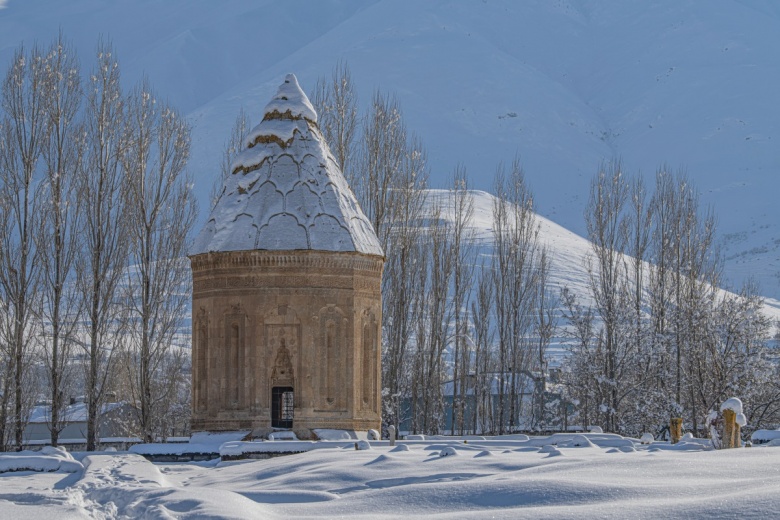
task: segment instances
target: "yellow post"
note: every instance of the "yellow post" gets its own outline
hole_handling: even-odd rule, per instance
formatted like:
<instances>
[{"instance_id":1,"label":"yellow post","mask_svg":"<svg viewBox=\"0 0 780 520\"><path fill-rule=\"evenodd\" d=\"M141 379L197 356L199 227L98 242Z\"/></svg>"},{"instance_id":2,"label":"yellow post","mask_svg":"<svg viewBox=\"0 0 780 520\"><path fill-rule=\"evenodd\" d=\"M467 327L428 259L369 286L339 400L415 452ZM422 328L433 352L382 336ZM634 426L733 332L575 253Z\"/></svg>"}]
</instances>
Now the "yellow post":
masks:
<instances>
[{"instance_id":1,"label":"yellow post","mask_svg":"<svg viewBox=\"0 0 780 520\"><path fill-rule=\"evenodd\" d=\"M675 444L679 442L682 436L682 418L677 417L670 419L670 435L671 443Z\"/></svg>"},{"instance_id":2,"label":"yellow post","mask_svg":"<svg viewBox=\"0 0 780 520\"><path fill-rule=\"evenodd\" d=\"M740 448L741 446L741 426L737 423L735 423L734 428L734 433L732 441L732 447L735 448Z\"/></svg>"},{"instance_id":3,"label":"yellow post","mask_svg":"<svg viewBox=\"0 0 780 520\"><path fill-rule=\"evenodd\" d=\"M727 408L723 410L723 435L721 445L721 449L727 449L735 447L735 441L736 413L732 410Z\"/></svg>"}]
</instances>

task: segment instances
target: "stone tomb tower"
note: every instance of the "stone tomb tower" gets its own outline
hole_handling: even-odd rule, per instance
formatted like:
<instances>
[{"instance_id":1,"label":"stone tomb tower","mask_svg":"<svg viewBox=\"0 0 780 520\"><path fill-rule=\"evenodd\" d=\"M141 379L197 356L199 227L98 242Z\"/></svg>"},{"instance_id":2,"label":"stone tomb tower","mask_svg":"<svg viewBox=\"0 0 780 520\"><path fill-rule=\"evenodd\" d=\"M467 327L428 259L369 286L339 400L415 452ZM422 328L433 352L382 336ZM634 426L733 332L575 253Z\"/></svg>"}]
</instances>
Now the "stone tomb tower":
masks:
<instances>
[{"instance_id":1,"label":"stone tomb tower","mask_svg":"<svg viewBox=\"0 0 780 520\"><path fill-rule=\"evenodd\" d=\"M380 427L380 397L381 279L384 257L374 230L355 199L318 128L317 115L293 74L288 76L266 108L261 122L250 132L208 220L197 237L190 254L193 276L193 431L293 429L304 435L317 428L359 430Z\"/></svg>"}]
</instances>

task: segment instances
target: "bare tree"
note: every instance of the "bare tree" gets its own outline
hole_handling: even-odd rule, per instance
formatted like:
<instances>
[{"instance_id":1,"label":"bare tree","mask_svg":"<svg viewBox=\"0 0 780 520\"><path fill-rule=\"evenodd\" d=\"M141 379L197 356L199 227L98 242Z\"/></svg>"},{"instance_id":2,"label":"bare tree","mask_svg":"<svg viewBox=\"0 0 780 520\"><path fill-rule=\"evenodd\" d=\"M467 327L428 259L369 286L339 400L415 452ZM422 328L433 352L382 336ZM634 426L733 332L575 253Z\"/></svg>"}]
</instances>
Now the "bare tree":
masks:
<instances>
[{"instance_id":1,"label":"bare tree","mask_svg":"<svg viewBox=\"0 0 780 520\"><path fill-rule=\"evenodd\" d=\"M80 318L79 300L74 281L80 229L80 212L77 183L83 147L83 131L78 119L82 96L79 62L73 49L60 34L49 50L45 58L44 90L45 94L45 140L42 147L45 175L41 188L41 197L48 202L41 205L38 231L35 237L41 276L40 315L44 331L43 346L43 359L48 378L50 404L49 425L52 445L57 447L59 434L65 426L62 415L72 383L71 356L73 334Z\"/></svg>"},{"instance_id":2,"label":"bare tree","mask_svg":"<svg viewBox=\"0 0 780 520\"><path fill-rule=\"evenodd\" d=\"M414 335L414 303L422 290L418 276L423 264L420 226L426 201L425 189L428 175L426 154L421 142L414 137L408 138L399 106L394 99L377 92L368 113L363 120L363 134L355 159L356 167L362 174L352 179L352 187L361 206L372 223L382 245L386 258L382 284L383 292L383 425L393 425L398 429L403 418L402 401L411 391L411 363L413 357L409 347L411 339Z\"/></svg>"},{"instance_id":3,"label":"bare tree","mask_svg":"<svg viewBox=\"0 0 780 520\"><path fill-rule=\"evenodd\" d=\"M420 224L423 218L427 199L425 190L427 175L427 164L426 155L420 142L415 140L407 144L397 178L392 180L394 195L388 198L396 205L386 211L392 220L383 224L382 232L387 238L385 249L386 261L382 284L383 288L383 328L384 332L383 377L387 404L383 423L392 424L398 429L402 418L401 403L403 397L409 393L410 361L409 345L414 334L413 319L420 311L419 306L424 294L424 270L427 265L426 246Z\"/></svg>"},{"instance_id":4,"label":"bare tree","mask_svg":"<svg viewBox=\"0 0 780 520\"><path fill-rule=\"evenodd\" d=\"M166 363L170 362L169 352L186 310L189 279L186 256L187 236L195 221L197 208L185 167L189 155L190 129L182 117L165 103L158 102L145 80L132 92L127 101L128 130L126 134L127 147L122 159L127 178L127 216L131 222L130 274L128 280L128 292L132 323L129 337L134 364L129 368L135 372L132 382L133 397L139 404L139 422L142 438L148 442L154 440L156 420L169 402L171 396L160 377Z\"/></svg>"},{"instance_id":5,"label":"bare tree","mask_svg":"<svg viewBox=\"0 0 780 520\"><path fill-rule=\"evenodd\" d=\"M451 411L451 432L455 432L456 424L461 435L463 434L466 396L468 388L467 381L471 357L468 351L468 314L475 260L474 229L471 225L474 209L473 197L469 189L465 168L459 167L455 170L449 195L452 212L451 248L452 256L452 311L454 322L453 389L453 399Z\"/></svg>"},{"instance_id":6,"label":"bare tree","mask_svg":"<svg viewBox=\"0 0 780 520\"><path fill-rule=\"evenodd\" d=\"M451 318L451 307L449 299L449 290L452 277L453 262L457 252L453 249L452 228L443 220L440 207L433 206L424 238L429 246L429 283L426 289L426 306L425 318L427 322L427 349L424 356L424 368L422 385L424 389L422 410L423 424L423 432L435 434L441 433L444 407L442 397L442 386L446 373L443 356L448 343Z\"/></svg>"},{"instance_id":7,"label":"bare tree","mask_svg":"<svg viewBox=\"0 0 780 520\"><path fill-rule=\"evenodd\" d=\"M541 430L547 429L547 419L545 393L546 395L548 366L547 359L547 352L552 340L557 324L557 309L560 302L557 296L551 288L549 279L551 267L550 259L546 248L542 248L539 256L538 275L535 286L534 322L533 326L537 342L535 365L536 379L536 398L537 404L535 426Z\"/></svg>"},{"instance_id":8,"label":"bare tree","mask_svg":"<svg viewBox=\"0 0 780 520\"><path fill-rule=\"evenodd\" d=\"M425 169L425 154L418 140L408 139L400 108L395 98L375 92L369 112L363 121L363 141L359 154L358 167L362 174L354 179L353 186L363 209L372 223L385 253L389 250L392 227L395 221L393 212L404 205L395 201L397 197L411 195L409 188L423 186L428 178ZM410 167L410 163L416 163L422 166Z\"/></svg>"},{"instance_id":9,"label":"bare tree","mask_svg":"<svg viewBox=\"0 0 780 520\"><path fill-rule=\"evenodd\" d=\"M233 172L233 163L237 156L244 148L244 138L250 126L249 118L242 107L237 116L223 150L222 160L220 164L220 175L215 179L210 191L210 209L214 208L217 202L222 195L225 181Z\"/></svg>"},{"instance_id":10,"label":"bare tree","mask_svg":"<svg viewBox=\"0 0 780 520\"><path fill-rule=\"evenodd\" d=\"M409 310L411 311L406 319L410 322L413 328L413 353L411 361L403 367L410 380L408 384L408 395L410 399L409 414L411 421L411 430L414 434L421 433L427 433L427 429L430 423L424 412L427 402L430 398L430 392L431 388L427 386L428 380L427 375L428 355L431 349L429 332L430 326L428 311L428 294L430 283L431 261L431 251L430 242L422 235L416 245L414 268L409 274L414 283L413 290L409 293L410 303ZM399 283L393 279L394 284Z\"/></svg>"},{"instance_id":11,"label":"bare tree","mask_svg":"<svg viewBox=\"0 0 780 520\"><path fill-rule=\"evenodd\" d=\"M3 202L0 208L4 213L0 218L4 225L1 248L0 284L3 298L7 303L6 311L13 321L8 334L8 354L9 393L3 396L3 409L0 413L10 415L13 425L13 438L17 449L21 449L26 415L24 408L26 371L29 364L31 337L31 320L38 288L39 272L34 239L35 221L39 208L36 187L36 174L46 131L45 96L46 58L37 46L27 54L22 46L16 50L2 86L2 134L0 150L0 186Z\"/></svg>"},{"instance_id":12,"label":"bare tree","mask_svg":"<svg viewBox=\"0 0 780 520\"><path fill-rule=\"evenodd\" d=\"M671 396L669 406L671 414L680 415L687 411L691 413L693 426L697 427L705 411L696 404L702 402L694 397L697 384L691 382L691 370L700 370L691 365L706 341L704 333L709 327L704 320L711 318L715 303L715 289L719 283L720 259L714 247L715 219L711 212L701 215L696 190L683 173L671 174L665 166L656 173L656 189L652 201L654 222L651 246L653 263L650 269L650 298L655 337L661 341L659 366L664 370L659 376L664 383L665 391Z\"/></svg>"},{"instance_id":13,"label":"bare tree","mask_svg":"<svg viewBox=\"0 0 780 520\"><path fill-rule=\"evenodd\" d=\"M651 264L649 272L649 286L650 310L652 318L652 329L653 349L660 353L659 369L667 370L671 365L669 358L673 357L669 323L669 317L673 300L674 283L671 279L674 263L673 254L676 237L676 216L677 198L674 180L666 167L661 167L656 172L655 190L651 199L651 209L653 216L653 223L651 241ZM670 404L670 416L676 416L681 413L679 399ZM659 378L663 383L663 392L669 391L665 385L669 382L667 374L659 374Z\"/></svg>"},{"instance_id":14,"label":"bare tree","mask_svg":"<svg viewBox=\"0 0 780 520\"><path fill-rule=\"evenodd\" d=\"M588 268L590 276L590 290L603 326L600 340L603 344L605 364L603 384L607 386L607 401L603 403L605 410L605 426L611 431L617 431L621 377L621 360L625 359L624 351L627 347L621 333L622 317L625 301L622 289L623 257L621 253L625 246L625 233L621 228L623 221L623 213L629 191L620 161L614 161L601 167L592 182L590 196L585 215L588 237L592 245L592 259Z\"/></svg>"},{"instance_id":15,"label":"bare tree","mask_svg":"<svg viewBox=\"0 0 780 520\"><path fill-rule=\"evenodd\" d=\"M105 395L113 358L118 348L117 339L123 329L123 309L116 294L126 265L129 236L123 203L125 184L121 161L126 145L123 135L125 122L124 105L121 91L119 63L109 42L100 41L97 46L96 57L86 95L85 120L85 153L79 187L84 228L82 234L82 254L77 266L79 288L85 309L84 318L87 340L82 346L85 354L85 371L84 380L87 409L87 451L93 451L98 447L99 414Z\"/></svg>"},{"instance_id":16,"label":"bare tree","mask_svg":"<svg viewBox=\"0 0 780 520\"><path fill-rule=\"evenodd\" d=\"M357 96L355 92L350 70L346 62L338 62L332 71L330 80L319 78L311 98L318 115L318 126L330 147L341 170L350 184L355 184L356 179L352 170L352 160L355 150L355 141L357 137L358 121Z\"/></svg>"},{"instance_id":17,"label":"bare tree","mask_svg":"<svg viewBox=\"0 0 780 520\"><path fill-rule=\"evenodd\" d=\"M603 363L599 351L593 348L595 341L595 316L592 308L580 303L578 296L568 288L564 288L561 293L562 311L563 319L572 326L564 329L565 334L573 341L568 358L565 363L567 370L566 393L568 398L578 404L577 408L582 425L586 427L591 424L596 415L602 400L598 394L599 388L598 381Z\"/></svg>"},{"instance_id":18,"label":"bare tree","mask_svg":"<svg viewBox=\"0 0 780 520\"><path fill-rule=\"evenodd\" d=\"M539 226L533 210L533 198L527 186L519 160L514 160L508 177L504 175L503 167L499 166L495 181L496 200L493 207L493 219L494 255L493 259L494 297L498 346L498 359L499 381L498 385L499 433L504 433L506 427L512 432L517 426L521 410L525 379L529 371L531 361L530 348L530 332L532 323L534 297L538 280L538 258L540 250L538 242Z\"/></svg>"},{"instance_id":19,"label":"bare tree","mask_svg":"<svg viewBox=\"0 0 780 520\"><path fill-rule=\"evenodd\" d=\"M717 288L720 283L721 263L720 255L715 247L715 237L716 221L712 211L700 212L698 194L686 176L681 174L678 178L678 185L680 206L679 215L679 254L681 258L676 264L679 268L674 277L679 285L675 290L676 300L675 325L678 359L681 352L684 359L677 367L684 372L682 383L678 375L677 386L681 386L687 397L681 397L690 413L695 430L710 408L701 409L695 395L698 389L691 376L698 370L691 363L706 346L708 333L717 298Z\"/></svg>"},{"instance_id":20,"label":"bare tree","mask_svg":"<svg viewBox=\"0 0 780 520\"><path fill-rule=\"evenodd\" d=\"M412 371L412 405L413 431L434 434L441 433L444 416L444 406L442 389L447 373L444 355L450 334L449 327L451 321L449 295L453 261L452 230L444 220L440 201L436 201L427 211L419 258L415 265L418 289L414 294L415 356Z\"/></svg>"},{"instance_id":21,"label":"bare tree","mask_svg":"<svg viewBox=\"0 0 780 520\"><path fill-rule=\"evenodd\" d=\"M490 267L483 264L479 272L476 298L471 303L473 323L474 349L474 397L475 407L472 419L472 430L475 434L480 432L495 431L493 412L492 383L495 372L494 362L492 353L493 333L491 314L493 307L493 276L490 271Z\"/></svg>"}]
</instances>

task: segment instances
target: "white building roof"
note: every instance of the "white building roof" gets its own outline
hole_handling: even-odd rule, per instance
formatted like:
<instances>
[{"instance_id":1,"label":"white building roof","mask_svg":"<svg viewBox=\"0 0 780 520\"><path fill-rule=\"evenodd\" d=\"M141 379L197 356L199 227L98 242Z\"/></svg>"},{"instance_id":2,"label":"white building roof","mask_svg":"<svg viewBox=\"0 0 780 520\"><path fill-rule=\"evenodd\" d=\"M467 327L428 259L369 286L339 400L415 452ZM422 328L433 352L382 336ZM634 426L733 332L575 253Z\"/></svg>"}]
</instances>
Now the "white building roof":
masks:
<instances>
[{"instance_id":1,"label":"white building roof","mask_svg":"<svg viewBox=\"0 0 780 520\"><path fill-rule=\"evenodd\" d=\"M212 252L258 250L309 250L355 252L383 256L382 250L372 226L362 211L317 126L317 114L293 74L288 74L275 96L265 108L263 119L246 137L246 148L238 155L232 167L233 173L226 180L219 199L203 229L199 233L190 251L191 255Z\"/></svg>"}]
</instances>

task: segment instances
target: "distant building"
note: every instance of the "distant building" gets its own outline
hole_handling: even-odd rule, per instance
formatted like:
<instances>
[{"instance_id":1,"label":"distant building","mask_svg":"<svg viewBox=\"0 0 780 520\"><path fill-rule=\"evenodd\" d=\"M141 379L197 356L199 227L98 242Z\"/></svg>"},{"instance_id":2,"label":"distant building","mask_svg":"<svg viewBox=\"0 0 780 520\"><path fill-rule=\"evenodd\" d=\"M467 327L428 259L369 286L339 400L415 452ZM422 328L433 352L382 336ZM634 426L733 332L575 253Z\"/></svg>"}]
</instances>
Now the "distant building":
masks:
<instances>
[{"instance_id":1,"label":"distant building","mask_svg":"<svg viewBox=\"0 0 780 520\"><path fill-rule=\"evenodd\" d=\"M105 439L125 438L129 436L136 416L136 409L128 403L121 402L103 404L99 413L98 424L98 438ZM66 406L62 413L61 419L64 426L58 438L64 443L84 443L87 436L87 408L86 403L79 401ZM50 423L51 417L51 405L37 405L33 409L28 423L24 430L23 437L25 444L36 443L46 444L51 441Z\"/></svg>"},{"instance_id":2,"label":"distant building","mask_svg":"<svg viewBox=\"0 0 780 520\"><path fill-rule=\"evenodd\" d=\"M380 427L380 397L381 280L384 257L374 230L358 204L318 128L316 112L292 75L288 75L271 102L265 108L262 121L246 137L246 149L239 155L206 224L197 237L190 254L193 273L193 394L192 431L210 431L250 429L261 435L275 428L293 429L304 438L317 428L363 430Z\"/></svg>"}]
</instances>

